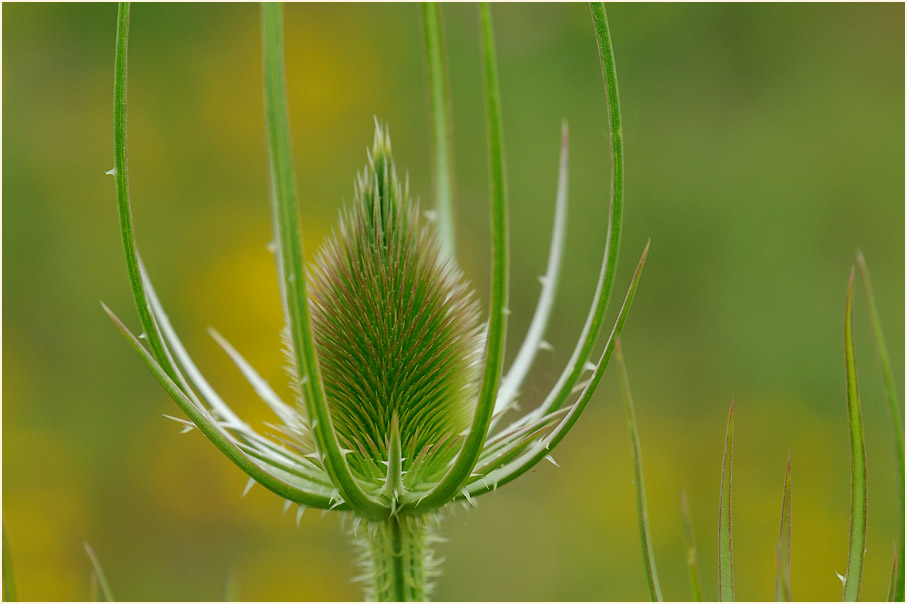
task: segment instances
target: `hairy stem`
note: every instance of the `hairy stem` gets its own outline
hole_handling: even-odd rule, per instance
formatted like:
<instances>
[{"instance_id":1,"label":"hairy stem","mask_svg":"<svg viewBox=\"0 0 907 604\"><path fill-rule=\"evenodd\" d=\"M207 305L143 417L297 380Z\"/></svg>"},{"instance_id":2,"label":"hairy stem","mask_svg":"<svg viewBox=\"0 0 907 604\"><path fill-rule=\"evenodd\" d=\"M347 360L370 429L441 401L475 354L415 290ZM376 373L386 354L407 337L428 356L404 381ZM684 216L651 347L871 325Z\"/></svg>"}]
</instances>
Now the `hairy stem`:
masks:
<instances>
[{"instance_id":1,"label":"hairy stem","mask_svg":"<svg viewBox=\"0 0 907 604\"><path fill-rule=\"evenodd\" d=\"M384 602L399 602L426 601L431 587L428 582L433 570L433 558L427 546L431 542L430 524L432 519L421 516L402 516L398 515L385 520L368 522L364 536L356 540L364 551L366 595L370 600Z\"/></svg>"}]
</instances>

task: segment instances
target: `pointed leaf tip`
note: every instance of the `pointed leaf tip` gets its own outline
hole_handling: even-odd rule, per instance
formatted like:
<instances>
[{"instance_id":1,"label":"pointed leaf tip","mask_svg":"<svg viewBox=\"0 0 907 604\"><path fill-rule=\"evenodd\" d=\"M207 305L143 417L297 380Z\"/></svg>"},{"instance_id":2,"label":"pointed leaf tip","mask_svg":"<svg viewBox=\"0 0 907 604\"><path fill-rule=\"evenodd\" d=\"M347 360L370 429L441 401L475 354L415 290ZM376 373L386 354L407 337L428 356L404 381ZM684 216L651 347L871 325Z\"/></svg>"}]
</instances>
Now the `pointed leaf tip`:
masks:
<instances>
[{"instance_id":1,"label":"pointed leaf tip","mask_svg":"<svg viewBox=\"0 0 907 604\"><path fill-rule=\"evenodd\" d=\"M247 482L242 493L240 498L244 498L255 484L255 480L250 477Z\"/></svg>"}]
</instances>

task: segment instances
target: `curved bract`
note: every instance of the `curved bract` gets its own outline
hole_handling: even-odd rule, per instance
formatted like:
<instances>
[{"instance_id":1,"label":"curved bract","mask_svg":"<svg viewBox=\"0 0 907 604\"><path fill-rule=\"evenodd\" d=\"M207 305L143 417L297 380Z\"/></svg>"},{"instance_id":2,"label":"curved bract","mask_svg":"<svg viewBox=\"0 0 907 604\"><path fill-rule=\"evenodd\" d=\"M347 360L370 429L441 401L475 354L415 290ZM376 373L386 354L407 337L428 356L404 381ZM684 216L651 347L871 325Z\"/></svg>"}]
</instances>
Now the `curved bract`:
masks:
<instances>
[{"instance_id":1,"label":"curved bract","mask_svg":"<svg viewBox=\"0 0 907 604\"><path fill-rule=\"evenodd\" d=\"M623 199L623 156L616 74L605 12L599 3L591 7L603 71L612 144L612 185L609 219L602 229L606 243L597 287L580 339L550 394L525 416L498 430L498 422L516 397L538 350L545 347L544 334L553 306L563 251L567 201L567 130L563 130L551 251L535 316L512 366L504 373L504 344L508 317L509 243L502 117L490 6L480 8L491 190L492 264L490 309L483 324L480 309L454 258L449 115L439 7L423 8L432 108L443 116L432 130L441 181L436 188L440 241L433 226L424 221L396 174L387 130L378 125L366 168L356 181L353 204L341 212L339 224L308 268L304 257L287 108L281 6L266 3L262 9L266 122L276 257L286 324L283 336L296 396L295 404L284 402L221 335L211 333L275 415L279 437L264 436L237 416L197 369L168 320L139 259L132 226L126 166L126 59L129 6L121 3L118 15L114 129L116 186L124 250L143 335L136 338L111 314L112 318L189 420L187 427L196 427L254 481L301 507L348 510L369 523L370 551L395 551L419 523L413 518L432 514L450 502L484 494L532 469L565 437L586 408L608 364L632 303L649 246L644 252L599 361L590 363L613 287L620 240ZM376 591L382 598L403 599L427 591L400 591L408 583L395 574ZM403 572L400 559L380 567L391 573ZM588 381L578 383L584 372L592 369Z\"/></svg>"}]
</instances>

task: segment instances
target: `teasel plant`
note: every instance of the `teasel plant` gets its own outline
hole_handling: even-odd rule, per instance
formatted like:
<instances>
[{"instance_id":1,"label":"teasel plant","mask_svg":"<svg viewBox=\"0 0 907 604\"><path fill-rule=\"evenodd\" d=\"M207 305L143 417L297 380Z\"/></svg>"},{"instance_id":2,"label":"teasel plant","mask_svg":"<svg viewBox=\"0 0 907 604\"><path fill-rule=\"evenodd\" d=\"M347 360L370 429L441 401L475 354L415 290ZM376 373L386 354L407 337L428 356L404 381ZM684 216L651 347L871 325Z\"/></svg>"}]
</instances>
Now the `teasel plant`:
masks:
<instances>
[{"instance_id":1,"label":"teasel plant","mask_svg":"<svg viewBox=\"0 0 907 604\"><path fill-rule=\"evenodd\" d=\"M593 28L601 59L611 140L611 188L609 220L603 227L604 254L592 303L574 350L550 393L525 415L505 423L537 352L547 347L543 336L552 311L563 253L567 200L567 131L564 125L549 261L533 319L511 366L504 372L504 345L509 312L508 207L499 87L490 5L479 6L491 190L491 302L484 322L480 306L455 259L450 106L439 6L426 3L422 12L435 182L436 220L429 221L412 200L407 183L398 177L387 127L378 123L365 168L355 179L353 202L341 211L337 225L311 263L306 263L291 149L283 50L283 10L280 4L262 5L265 119L270 172L275 254L286 327L281 333L295 399L286 403L225 339L212 330L212 334L277 418L270 435L254 429L236 414L200 372L176 334L152 286L136 247L128 187L126 140L127 51L130 5L122 2L118 9L114 97L115 182L122 238L130 282L142 330L137 337L105 306L106 312L188 419L177 419L188 430L196 428L248 476L247 489L257 483L285 500L285 511L296 504L297 521L308 508L344 514L360 551L367 598L383 601L426 600L438 571L431 549L443 511L458 501L472 506L478 496L495 491L547 459L587 408L614 350L635 293L648 248L644 250L602 352L593 357L613 288L620 244L623 197L623 153L617 78L607 18L602 3L591 4Z\"/></svg>"}]
</instances>

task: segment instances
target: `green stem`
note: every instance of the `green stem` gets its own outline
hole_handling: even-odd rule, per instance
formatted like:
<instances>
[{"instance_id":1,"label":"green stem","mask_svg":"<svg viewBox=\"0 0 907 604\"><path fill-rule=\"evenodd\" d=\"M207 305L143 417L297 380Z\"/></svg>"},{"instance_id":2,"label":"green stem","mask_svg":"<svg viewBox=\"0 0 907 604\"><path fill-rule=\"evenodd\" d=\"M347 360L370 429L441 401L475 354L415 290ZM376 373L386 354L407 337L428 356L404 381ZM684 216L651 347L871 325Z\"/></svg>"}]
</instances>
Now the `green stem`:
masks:
<instances>
[{"instance_id":1,"label":"green stem","mask_svg":"<svg viewBox=\"0 0 907 604\"><path fill-rule=\"evenodd\" d=\"M429 594L428 577L431 573L432 557L426 546L429 540L429 520L423 516L398 516L384 520L369 522L366 528L366 537L360 543L365 549L367 569L367 596L370 600L384 602L409 602L426 600Z\"/></svg>"}]
</instances>

